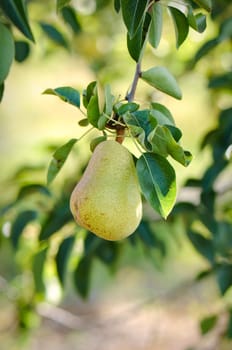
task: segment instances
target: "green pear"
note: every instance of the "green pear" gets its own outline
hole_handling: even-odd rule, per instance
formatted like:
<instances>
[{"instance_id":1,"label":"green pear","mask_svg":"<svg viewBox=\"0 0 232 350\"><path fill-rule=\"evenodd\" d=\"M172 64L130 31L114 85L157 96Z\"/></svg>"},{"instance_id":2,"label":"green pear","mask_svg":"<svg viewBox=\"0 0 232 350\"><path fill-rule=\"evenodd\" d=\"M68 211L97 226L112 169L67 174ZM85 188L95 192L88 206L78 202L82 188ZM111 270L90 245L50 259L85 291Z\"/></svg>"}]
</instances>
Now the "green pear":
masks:
<instances>
[{"instance_id":1,"label":"green pear","mask_svg":"<svg viewBox=\"0 0 232 350\"><path fill-rule=\"evenodd\" d=\"M75 219L78 224L94 233L98 236L107 240L120 240L132 234L140 223L142 215L142 204L138 180L133 160L131 153L123 146L115 141L104 141L97 145L94 151L86 169L81 179L74 189L70 199L70 205L71 211Z\"/></svg>"}]
</instances>

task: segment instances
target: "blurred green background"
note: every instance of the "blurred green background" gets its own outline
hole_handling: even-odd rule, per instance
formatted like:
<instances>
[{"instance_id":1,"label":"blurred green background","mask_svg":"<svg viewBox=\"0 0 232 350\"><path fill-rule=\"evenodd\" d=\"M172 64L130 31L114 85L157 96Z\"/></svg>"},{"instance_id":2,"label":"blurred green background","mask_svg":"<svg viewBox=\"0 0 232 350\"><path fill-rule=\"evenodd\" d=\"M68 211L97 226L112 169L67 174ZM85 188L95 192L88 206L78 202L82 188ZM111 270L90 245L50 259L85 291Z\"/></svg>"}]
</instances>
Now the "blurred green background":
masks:
<instances>
[{"instance_id":1,"label":"blurred green background","mask_svg":"<svg viewBox=\"0 0 232 350\"><path fill-rule=\"evenodd\" d=\"M160 249L149 249L140 242L120 244L120 257L109 269L97 258L92 266L89 297L84 301L76 292L69 274L83 250L83 235L81 231L74 252L69 262L64 291L57 277L54 261L50 258L44 271L45 293L34 296L31 269L32 253L36 248L38 223L28 225L19 244L19 250L12 249L6 221L2 227L0 254L0 349L5 350L69 349L136 350L204 350L232 349L228 339L220 340L228 317L224 311L231 298L231 291L222 300L214 277L196 281L195 276L208 267L208 262L193 247L184 233L184 225L181 218L166 224L155 217L148 206L146 212L147 217L154 218L153 225L158 238L162 241L166 251L165 257L160 256ZM61 86L72 86L82 91L90 81L97 79L101 84L110 83L114 94L124 96L132 81L135 65L127 53L125 28L119 15L112 11L112 4L108 1L73 1L72 5L77 11L79 23L82 29L74 35L55 13L53 1L31 1L28 8L36 43L31 45L31 53L23 63L14 62L6 81L4 95L0 108L0 141L1 159L0 186L1 194L0 203L2 207L15 200L20 187L35 182L46 185L46 172L54 150L72 138L79 138L84 132L77 122L83 117L78 110L54 97L42 94L45 89ZM189 63L202 44L218 34L218 23L207 16L207 29L202 35L190 30L189 38L177 52L175 46L174 33L170 18L166 16L163 36L158 50L147 48L143 64L144 69L154 65L165 65L176 76L183 93L183 101L177 101L161 93L153 91L140 81L135 99L145 106L152 99L165 105L171 110L177 125L183 132L183 146L194 154L193 161L187 169L173 163L176 170L180 199L198 201L198 191L186 191L182 188L186 180L191 177L200 178L211 162L210 148L200 149L200 144L205 134L217 125L219 111L231 106L231 95L226 91L213 93L207 87L209 77L214 73L228 70L231 65L230 42L225 42L216 48L192 69L188 69ZM88 141L96 131L79 142L52 186L54 198L58 198L68 184L77 181L80 171L91 154ZM40 20L54 24L72 45L68 50L47 37L38 24ZM208 315L212 315L220 313L216 328L202 337L199 321ZM50 254L54 256L62 237L66 237L73 228L72 224L54 237ZM48 199L46 204L38 197L36 204L47 210L52 206L52 199ZM22 40L20 32L15 29L14 36Z\"/></svg>"}]
</instances>

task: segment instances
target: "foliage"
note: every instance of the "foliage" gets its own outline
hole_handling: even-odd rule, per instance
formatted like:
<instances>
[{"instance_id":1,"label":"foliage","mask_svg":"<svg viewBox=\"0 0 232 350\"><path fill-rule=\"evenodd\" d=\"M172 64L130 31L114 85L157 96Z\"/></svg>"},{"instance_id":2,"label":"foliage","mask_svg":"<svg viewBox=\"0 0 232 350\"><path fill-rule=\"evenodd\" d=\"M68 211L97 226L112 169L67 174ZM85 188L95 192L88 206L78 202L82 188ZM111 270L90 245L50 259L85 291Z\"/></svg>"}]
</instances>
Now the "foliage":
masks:
<instances>
[{"instance_id":1,"label":"foliage","mask_svg":"<svg viewBox=\"0 0 232 350\"><path fill-rule=\"evenodd\" d=\"M135 161L142 192L145 198L157 213L159 219L169 217L165 225L170 225L181 218L186 235L195 248L208 261L208 269L196 277L202 279L215 274L222 297L232 285L231 227L231 196L226 195L231 189L220 189L220 178L231 170L232 118L232 105L219 111L218 125L204 137L201 147L210 149L212 156L212 162L200 179L190 179L184 184L187 188L200 191L200 199L198 204L187 202L176 202L176 176L170 158L187 167L192 158L190 152L185 150L180 143L182 132L176 125L171 112L162 104L152 101L146 109L137 102L135 95L137 84L142 80L152 87L176 99L181 99L182 95L176 79L165 66L155 66L143 71L141 64L147 45L158 50L165 22L165 10L170 13L176 37L177 49L187 40L190 28L200 33L206 29L206 11L210 11L212 3L208 0L197 0L185 2L180 7L173 2L128 0L124 1L114 0L114 8L125 24L128 52L135 64L135 72L131 86L124 98L114 95L109 84L102 86L96 81L91 82L81 91L65 86L46 89L43 94L53 95L72 105L84 114L84 118L78 122L80 126L88 128L84 135L94 128L100 134L90 142L92 151L97 143L111 137L122 138L131 137L141 155ZM114 269L125 244L142 244L146 249L159 251L161 258L166 256L164 243L155 232L151 221L144 217L136 232L124 242L108 242L97 237L74 224L69 208L69 197L74 184L69 178L58 196L51 188L39 183L32 183L20 188L16 199L1 209L2 218L0 222L5 233L6 223L11 222L10 239L15 250L23 249L28 256L28 260L33 267L32 298L23 305L30 310L36 300L43 298L46 292L45 279L46 269L50 262L54 262L61 285L65 286L67 270L71 265L73 280L77 290L83 297L88 297L92 265L96 258L109 268ZM25 61L31 50L31 43L37 40L32 30L26 2L11 0L1 1L0 32L0 49L0 94L3 98L4 82L8 75L14 58L19 62ZM207 41L200 47L186 69L192 69L209 55L220 56L220 46L228 44L232 36L232 19L228 16L230 3L220 7L221 1L214 1L211 17L219 25L218 34ZM71 151L75 152L75 146L81 139L71 139L57 149L54 153L48 169L47 183L49 186L59 173ZM214 100L222 93L231 94L231 72L229 68L219 72L211 65L208 88L212 90ZM57 15L63 23L71 29L77 37L82 30L75 8L70 5L70 1L57 1L56 6ZM71 43L59 29L52 24L39 20L37 24L48 39L69 50ZM200 325L203 335L216 325L219 315L211 315L200 321ZM27 229L31 223L35 224L36 237L25 243ZM229 316L227 334L231 336L231 304L225 306ZM105 6L113 6L110 1L98 1L96 5L96 12ZM15 39L15 27L19 30L25 39ZM84 169L79 169L79 178ZM29 169L28 174L34 173Z\"/></svg>"}]
</instances>

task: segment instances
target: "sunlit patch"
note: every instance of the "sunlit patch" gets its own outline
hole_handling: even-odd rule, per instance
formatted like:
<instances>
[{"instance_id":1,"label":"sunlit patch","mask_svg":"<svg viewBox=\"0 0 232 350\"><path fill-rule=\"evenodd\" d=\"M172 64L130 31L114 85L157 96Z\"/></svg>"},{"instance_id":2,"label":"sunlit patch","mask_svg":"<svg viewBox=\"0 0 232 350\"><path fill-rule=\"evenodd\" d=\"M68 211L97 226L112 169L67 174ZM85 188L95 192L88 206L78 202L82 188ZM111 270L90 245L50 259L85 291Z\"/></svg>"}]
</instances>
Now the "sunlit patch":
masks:
<instances>
[{"instance_id":1,"label":"sunlit patch","mask_svg":"<svg viewBox=\"0 0 232 350\"><path fill-rule=\"evenodd\" d=\"M83 0L73 0L72 4L75 9L79 12L85 15L89 15L95 12L96 8L96 4L95 0L87 0L89 1Z\"/></svg>"}]
</instances>

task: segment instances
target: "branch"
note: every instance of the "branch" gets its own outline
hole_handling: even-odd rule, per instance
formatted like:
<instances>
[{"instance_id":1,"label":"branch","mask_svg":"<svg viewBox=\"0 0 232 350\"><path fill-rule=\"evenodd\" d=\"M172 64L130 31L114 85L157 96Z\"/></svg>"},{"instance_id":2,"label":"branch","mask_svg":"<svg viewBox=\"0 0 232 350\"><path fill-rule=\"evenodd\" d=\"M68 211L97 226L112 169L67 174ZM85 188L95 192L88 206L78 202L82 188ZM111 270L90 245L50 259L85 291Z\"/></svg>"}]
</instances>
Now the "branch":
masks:
<instances>
[{"instance_id":1,"label":"branch","mask_svg":"<svg viewBox=\"0 0 232 350\"><path fill-rule=\"evenodd\" d=\"M137 86L139 78L140 78L141 72L141 64L139 61L136 65L136 68L132 84L130 91L128 92L126 96L126 100L129 102L132 102L134 99Z\"/></svg>"}]
</instances>

